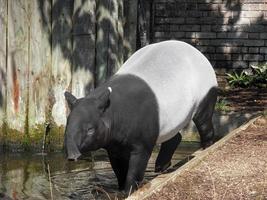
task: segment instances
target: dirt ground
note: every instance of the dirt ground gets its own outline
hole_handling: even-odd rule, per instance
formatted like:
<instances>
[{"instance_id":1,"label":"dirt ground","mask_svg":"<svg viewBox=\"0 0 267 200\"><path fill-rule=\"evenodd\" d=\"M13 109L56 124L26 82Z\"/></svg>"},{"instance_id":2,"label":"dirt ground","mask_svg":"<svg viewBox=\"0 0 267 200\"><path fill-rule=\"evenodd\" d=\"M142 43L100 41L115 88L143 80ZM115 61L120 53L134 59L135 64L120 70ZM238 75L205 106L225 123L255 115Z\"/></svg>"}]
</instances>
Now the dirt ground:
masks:
<instances>
[{"instance_id":1,"label":"dirt ground","mask_svg":"<svg viewBox=\"0 0 267 200\"><path fill-rule=\"evenodd\" d=\"M267 107L267 88L231 88L233 89L224 90L220 90L219 93L219 99L223 99L226 103L227 109L227 111L242 112L255 112L260 111L260 112L264 111Z\"/></svg>"},{"instance_id":2,"label":"dirt ground","mask_svg":"<svg viewBox=\"0 0 267 200\"><path fill-rule=\"evenodd\" d=\"M212 199L215 200L249 200L253 199L258 200L267 200L267 117L262 117L257 120L245 130L241 132L222 146L215 152L204 159L201 163L191 170L182 174L173 182L167 185L160 191L147 198L146 200L177 200L185 200L189 199L206 200Z\"/></svg>"}]
</instances>

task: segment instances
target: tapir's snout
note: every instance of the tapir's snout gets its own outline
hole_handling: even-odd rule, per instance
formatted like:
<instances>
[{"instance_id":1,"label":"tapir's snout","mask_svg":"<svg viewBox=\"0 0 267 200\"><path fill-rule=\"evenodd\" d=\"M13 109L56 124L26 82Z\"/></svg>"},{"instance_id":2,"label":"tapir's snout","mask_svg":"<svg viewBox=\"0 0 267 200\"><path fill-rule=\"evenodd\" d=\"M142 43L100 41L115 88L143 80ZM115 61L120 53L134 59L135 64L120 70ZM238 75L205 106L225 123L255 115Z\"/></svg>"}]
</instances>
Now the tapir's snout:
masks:
<instances>
[{"instance_id":1,"label":"tapir's snout","mask_svg":"<svg viewBox=\"0 0 267 200\"><path fill-rule=\"evenodd\" d=\"M72 138L65 138L64 151L65 149L66 156L69 161L76 161L80 158L82 154L81 155L80 151L75 142Z\"/></svg>"},{"instance_id":2,"label":"tapir's snout","mask_svg":"<svg viewBox=\"0 0 267 200\"><path fill-rule=\"evenodd\" d=\"M73 145L69 145L66 150L66 156L69 161L77 161L82 155L74 143Z\"/></svg>"}]
</instances>

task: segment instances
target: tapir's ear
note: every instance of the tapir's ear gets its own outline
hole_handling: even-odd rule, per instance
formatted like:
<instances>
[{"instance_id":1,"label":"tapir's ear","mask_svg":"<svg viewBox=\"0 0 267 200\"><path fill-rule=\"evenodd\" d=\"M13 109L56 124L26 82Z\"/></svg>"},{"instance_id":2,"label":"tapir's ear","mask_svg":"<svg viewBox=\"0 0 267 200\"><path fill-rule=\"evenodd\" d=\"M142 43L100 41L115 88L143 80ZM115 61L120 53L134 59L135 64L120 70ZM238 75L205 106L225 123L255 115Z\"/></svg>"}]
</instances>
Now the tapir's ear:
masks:
<instances>
[{"instance_id":1,"label":"tapir's ear","mask_svg":"<svg viewBox=\"0 0 267 200\"><path fill-rule=\"evenodd\" d=\"M67 91L64 93L65 97L65 98L67 102L70 109L71 109L73 105L74 105L77 100L77 98L69 92Z\"/></svg>"},{"instance_id":2,"label":"tapir's ear","mask_svg":"<svg viewBox=\"0 0 267 200\"><path fill-rule=\"evenodd\" d=\"M109 99L110 95L112 91L112 90L109 86L108 89L107 89L102 93L98 99L98 105L97 105L99 109L103 111L108 107L110 102Z\"/></svg>"}]
</instances>

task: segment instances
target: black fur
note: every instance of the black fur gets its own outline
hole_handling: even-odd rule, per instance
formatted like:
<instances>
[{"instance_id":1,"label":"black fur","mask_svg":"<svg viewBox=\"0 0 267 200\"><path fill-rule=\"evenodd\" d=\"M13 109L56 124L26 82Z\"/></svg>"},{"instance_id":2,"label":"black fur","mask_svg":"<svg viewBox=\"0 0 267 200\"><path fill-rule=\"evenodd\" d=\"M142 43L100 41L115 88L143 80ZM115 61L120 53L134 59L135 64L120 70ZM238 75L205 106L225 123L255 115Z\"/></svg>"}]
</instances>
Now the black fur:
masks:
<instances>
[{"instance_id":1,"label":"black fur","mask_svg":"<svg viewBox=\"0 0 267 200\"><path fill-rule=\"evenodd\" d=\"M165 142L161 144L160 151L156 160L155 167L155 172L162 172L166 170L171 164L171 160L174 153L181 141L182 137L180 133L178 132L175 136Z\"/></svg>"},{"instance_id":2,"label":"black fur","mask_svg":"<svg viewBox=\"0 0 267 200\"><path fill-rule=\"evenodd\" d=\"M90 150L95 150L99 148L105 148L108 153L112 167L117 177L120 190L123 189L127 192L135 190L140 182L142 181L147 164L158 136L159 130L158 108L156 98L154 94L147 84L141 79L132 75L115 76L109 81L98 88L88 96L84 98L76 100L70 95L65 95L70 98L71 102L75 102L73 106L71 103L71 112L69 116L66 128L65 145L67 149L68 156L72 159L81 152L82 154ZM109 92L108 87L112 87L112 93Z\"/></svg>"},{"instance_id":3,"label":"black fur","mask_svg":"<svg viewBox=\"0 0 267 200\"><path fill-rule=\"evenodd\" d=\"M200 104L198 109L193 118L193 120L198 130L200 136L201 142L201 144L203 148L207 148L208 147L214 143L214 130L212 121L212 117L217 99L218 89L217 87L212 87L209 91L206 96L202 101Z\"/></svg>"},{"instance_id":4,"label":"black fur","mask_svg":"<svg viewBox=\"0 0 267 200\"><path fill-rule=\"evenodd\" d=\"M69 93L65 94L69 107L70 105L71 112L68 117L65 136L65 145L69 160L76 160L80 155L99 148L103 148L107 150L112 167L117 177L119 188L128 194L136 189L143 178L146 167L159 133L159 117L157 101L153 92L149 86L141 79L132 75L117 75L84 98L77 99ZM217 88L212 88L203 100L193 118L199 132L201 139L201 143L204 148L212 144L214 139L214 133L212 123L212 116L217 97ZM172 156L181 139L180 132L177 135L162 144L156 163L155 171L163 171L169 167ZM112 87L112 92L108 91L108 87Z\"/></svg>"}]
</instances>

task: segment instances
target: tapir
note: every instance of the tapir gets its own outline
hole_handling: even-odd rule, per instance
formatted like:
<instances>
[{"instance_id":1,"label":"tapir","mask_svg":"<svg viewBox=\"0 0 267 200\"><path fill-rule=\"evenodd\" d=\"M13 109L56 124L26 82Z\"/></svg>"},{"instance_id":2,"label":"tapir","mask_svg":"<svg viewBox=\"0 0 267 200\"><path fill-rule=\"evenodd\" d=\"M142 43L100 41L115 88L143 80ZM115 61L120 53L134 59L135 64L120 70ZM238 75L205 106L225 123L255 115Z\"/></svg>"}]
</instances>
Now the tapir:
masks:
<instances>
[{"instance_id":1,"label":"tapir","mask_svg":"<svg viewBox=\"0 0 267 200\"><path fill-rule=\"evenodd\" d=\"M65 97L70 109L66 125L64 142L67 156L69 160L76 160L85 153L102 148L106 149L110 162L118 181L119 189L129 193L137 189L143 178L148 161L156 144L161 144L155 167L155 172L162 172L170 166L172 156L181 140L180 131L193 119L199 133L202 147L206 148L214 142L214 131L212 121L212 117L217 97L217 83L215 73L210 63L202 53L191 45L184 42L171 40L148 45L135 52L108 81L99 86L86 97L78 99L69 92L65 92Z\"/></svg>"}]
</instances>

